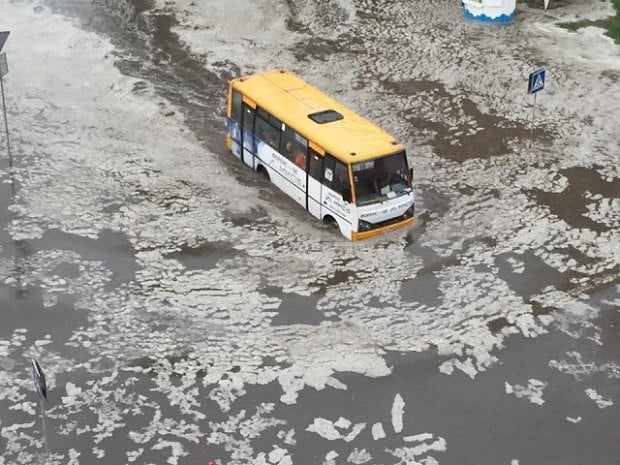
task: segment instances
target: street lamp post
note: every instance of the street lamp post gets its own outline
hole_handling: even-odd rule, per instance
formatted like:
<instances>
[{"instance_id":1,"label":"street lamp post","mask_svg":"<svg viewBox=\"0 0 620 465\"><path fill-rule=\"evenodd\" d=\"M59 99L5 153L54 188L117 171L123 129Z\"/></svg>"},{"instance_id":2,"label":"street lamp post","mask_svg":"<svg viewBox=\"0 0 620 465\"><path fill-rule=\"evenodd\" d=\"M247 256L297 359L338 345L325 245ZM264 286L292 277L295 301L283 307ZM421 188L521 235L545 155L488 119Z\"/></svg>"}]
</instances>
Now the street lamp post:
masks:
<instances>
[{"instance_id":1,"label":"street lamp post","mask_svg":"<svg viewBox=\"0 0 620 465\"><path fill-rule=\"evenodd\" d=\"M12 160L9 137L8 122L6 108L4 88L3 81L3 76L8 73L8 66L7 62L6 53L0 53L0 91L1 89L4 118L6 135L7 139L7 146L9 158L9 165L12 172ZM11 31L0 31L0 52L1 52L4 45Z\"/></svg>"},{"instance_id":2,"label":"street lamp post","mask_svg":"<svg viewBox=\"0 0 620 465\"><path fill-rule=\"evenodd\" d=\"M6 106L3 78L8 72L8 65L6 55L6 53L0 53L0 88L2 99L2 104L4 117L6 137L7 147L9 162L9 169L11 176L11 182L13 197L15 196L15 188L13 174L13 163L11 151ZM0 52L2 52L2 49L11 31L0 31Z\"/></svg>"},{"instance_id":3,"label":"street lamp post","mask_svg":"<svg viewBox=\"0 0 620 465\"><path fill-rule=\"evenodd\" d=\"M5 128L7 140L7 146L10 163L11 167L12 167L11 151L10 146L8 124L5 99L4 87L3 82L3 76L8 73L8 66L6 58L6 53L0 53L0 87L2 96L3 112L4 114Z\"/></svg>"}]
</instances>

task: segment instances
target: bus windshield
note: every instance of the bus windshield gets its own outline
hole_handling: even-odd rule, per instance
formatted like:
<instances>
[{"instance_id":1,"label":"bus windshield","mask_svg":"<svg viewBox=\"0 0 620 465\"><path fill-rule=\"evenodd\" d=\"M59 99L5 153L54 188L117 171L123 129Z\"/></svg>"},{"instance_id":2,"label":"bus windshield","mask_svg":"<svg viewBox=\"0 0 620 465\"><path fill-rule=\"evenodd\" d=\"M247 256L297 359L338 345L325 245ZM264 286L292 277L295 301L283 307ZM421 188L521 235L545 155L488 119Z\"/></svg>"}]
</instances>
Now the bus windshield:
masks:
<instances>
[{"instance_id":1,"label":"bus windshield","mask_svg":"<svg viewBox=\"0 0 620 465\"><path fill-rule=\"evenodd\" d=\"M379 202L399 196L410 192L410 184L406 157L404 152L400 152L395 154L384 157L353 164L352 166L356 199L357 205L364 205L372 203Z\"/></svg>"}]
</instances>

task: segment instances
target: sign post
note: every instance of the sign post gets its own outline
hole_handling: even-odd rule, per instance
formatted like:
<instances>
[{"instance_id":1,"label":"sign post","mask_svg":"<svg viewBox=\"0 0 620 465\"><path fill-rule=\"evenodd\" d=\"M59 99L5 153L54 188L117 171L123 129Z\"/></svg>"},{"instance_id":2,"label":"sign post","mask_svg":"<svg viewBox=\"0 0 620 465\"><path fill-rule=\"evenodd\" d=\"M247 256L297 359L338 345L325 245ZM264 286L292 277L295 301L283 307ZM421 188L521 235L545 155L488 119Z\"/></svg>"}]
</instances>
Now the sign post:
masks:
<instances>
[{"instance_id":1,"label":"sign post","mask_svg":"<svg viewBox=\"0 0 620 465\"><path fill-rule=\"evenodd\" d=\"M7 140L7 147L9 159L9 165L11 173L13 169L12 157L10 145L8 123L6 108L5 97L3 82L3 76L8 73L8 65L6 57L6 53L0 53L0 87L2 97L2 101L5 125L6 136ZM11 31L0 31L0 52L1 52L4 45Z\"/></svg>"},{"instance_id":2,"label":"sign post","mask_svg":"<svg viewBox=\"0 0 620 465\"><path fill-rule=\"evenodd\" d=\"M8 122L6 109L5 96L3 82L3 76L8 73L8 66L6 58L6 53L0 53L0 87L2 96L3 112L4 114L5 128L7 140L7 146L10 166L12 170L12 160L9 136Z\"/></svg>"},{"instance_id":3,"label":"sign post","mask_svg":"<svg viewBox=\"0 0 620 465\"><path fill-rule=\"evenodd\" d=\"M6 101L4 97L4 83L3 78L9 71L9 66L6 60L6 53L0 53L0 90L2 93L2 110L4 114L4 128L6 132L6 147L9 154L9 170L11 174L11 188L13 192L13 197L15 197L15 182L13 178L13 157L11 154L11 143L9 140L9 123L6 114ZM9 37L10 31L0 31L0 52L2 52L2 48Z\"/></svg>"},{"instance_id":4,"label":"sign post","mask_svg":"<svg viewBox=\"0 0 620 465\"><path fill-rule=\"evenodd\" d=\"M536 97L538 92L544 89L546 74L546 69L539 69L529 75L528 84L528 94L534 94L534 101L532 115L532 124L531 129L530 148L531 146L531 140L533 137L533 124L535 113L536 101Z\"/></svg>"}]
</instances>

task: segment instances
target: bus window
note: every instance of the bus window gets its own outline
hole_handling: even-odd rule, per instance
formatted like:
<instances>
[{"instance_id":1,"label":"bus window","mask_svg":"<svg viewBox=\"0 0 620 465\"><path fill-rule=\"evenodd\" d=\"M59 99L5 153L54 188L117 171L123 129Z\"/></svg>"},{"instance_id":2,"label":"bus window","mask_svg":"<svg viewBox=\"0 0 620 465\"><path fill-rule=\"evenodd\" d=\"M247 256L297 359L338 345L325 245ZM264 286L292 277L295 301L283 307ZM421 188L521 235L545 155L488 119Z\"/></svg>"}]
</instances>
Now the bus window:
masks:
<instances>
[{"instance_id":1,"label":"bus window","mask_svg":"<svg viewBox=\"0 0 620 465\"><path fill-rule=\"evenodd\" d=\"M282 133L282 138L281 142L280 153L284 155L287 158L292 161L295 153L295 149L293 145L295 133L288 125Z\"/></svg>"},{"instance_id":2,"label":"bus window","mask_svg":"<svg viewBox=\"0 0 620 465\"><path fill-rule=\"evenodd\" d=\"M231 118L237 122L241 124L242 102L242 97L240 93L233 89L232 94L232 107Z\"/></svg>"},{"instance_id":3,"label":"bus window","mask_svg":"<svg viewBox=\"0 0 620 465\"><path fill-rule=\"evenodd\" d=\"M282 133L282 136L280 152L291 161L292 161L299 167L305 170L306 168L306 157L308 141L291 128L287 126Z\"/></svg>"},{"instance_id":4,"label":"bus window","mask_svg":"<svg viewBox=\"0 0 620 465\"><path fill-rule=\"evenodd\" d=\"M261 112L259 111L256 117L255 122L255 135L260 139L278 151L280 142L280 136L281 132L279 127L277 128L271 124L261 116Z\"/></svg>"},{"instance_id":5,"label":"bus window","mask_svg":"<svg viewBox=\"0 0 620 465\"><path fill-rule=\"evenodd\" d=\"M243 120L243 128L251 133L254 131L254 125L255 113L254 109L247 105L244 105Z\"/></svg>"},{"instance_id":6,"label":"bus window","mask_svg":"<svg viewBox=\"0 0 620 465\"><path fill-rule=\"evenodd\" d=\"M259 107L257 111L258 115L273 126L279 130L282 128L282 123L279 119L272 115L262 108Z\"/></svg>"},{"instance_id":7,"label":"bus window","mask_svg":"<svg viewBox=\"0 0 620 465\"><path fill-rule=\"evenodd\" d=\"M323 157L316 152L310 148L310 156L309 160L310 162L309 171L309 175L315 179L321 180L322 168Z\"/></svg>"},{"instance_id":8,"label":"bus window","mask_svg":"<svg viewBox=\"0 0 620 465\"><path fill-rule=\"evenodd\" d=\"M349 180L347 166L338 160L328 154L324 161L323 180L323 184L343 196L349 202L351 193Z\"/></svg>"},{"instance_id":9,"label":"bus window","mask_svg":"<svg viewBox=\"0 0 620 465\"><path fill-rule=\"evenodd\" d=\"M406 157L404 152L398 152L398 153L376 159L353 164L352 167L355 186L356 198L357 205L364 205L383 201L403 195L408 194L411 190L411 185L410 176L407 165Z\"/></svg>"},{"instance_id":10,"label":"bus window","mask_svg":"<svg viewBox=\"0 0 620 465\"><path fill-rule=\"evenodd\" d=\"M334 174L332 184L332 189L336 192L342 195L346 201L351 201L351 192L349 180L348 171L346 165L341 162L337 160L335 161Z\"/></svg>"}]
</instances>

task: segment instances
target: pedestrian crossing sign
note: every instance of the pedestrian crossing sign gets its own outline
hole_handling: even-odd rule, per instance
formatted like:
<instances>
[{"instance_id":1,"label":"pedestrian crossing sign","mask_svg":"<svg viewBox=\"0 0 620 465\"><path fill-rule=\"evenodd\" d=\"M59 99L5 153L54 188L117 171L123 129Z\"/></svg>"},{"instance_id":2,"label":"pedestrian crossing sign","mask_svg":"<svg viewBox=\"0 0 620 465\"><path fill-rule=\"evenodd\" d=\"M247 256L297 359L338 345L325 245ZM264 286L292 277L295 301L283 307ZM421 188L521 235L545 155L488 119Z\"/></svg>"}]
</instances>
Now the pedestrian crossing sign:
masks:
<instances>
[{"instance_id":1,"label":"pedestrian crossing sign","mask_svg":"<svg viewBox=\"0 0 620 465\"><path fill-rule=\"evenodd\" d=\"M545 69L541 69L534 72L529 75L528 86L528 94L534 94L544 89L546 71Z\"/></svg>"},{"instance_id":2,"label":"pedestrian crossing sign","mask_svg":"<svg viewBox=\"0 0 620 465\"><path fill-rule=\"evenodd\" d=\"M10 31L1 31L0 34L0 51L1 51L10 33Z\"/></svg>"}]
</instances>

